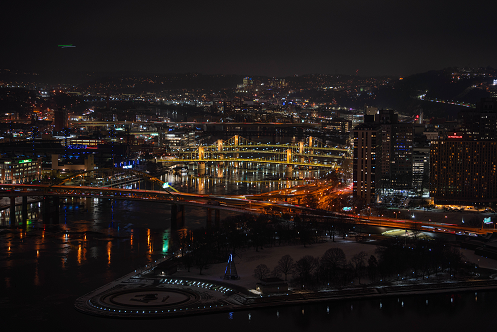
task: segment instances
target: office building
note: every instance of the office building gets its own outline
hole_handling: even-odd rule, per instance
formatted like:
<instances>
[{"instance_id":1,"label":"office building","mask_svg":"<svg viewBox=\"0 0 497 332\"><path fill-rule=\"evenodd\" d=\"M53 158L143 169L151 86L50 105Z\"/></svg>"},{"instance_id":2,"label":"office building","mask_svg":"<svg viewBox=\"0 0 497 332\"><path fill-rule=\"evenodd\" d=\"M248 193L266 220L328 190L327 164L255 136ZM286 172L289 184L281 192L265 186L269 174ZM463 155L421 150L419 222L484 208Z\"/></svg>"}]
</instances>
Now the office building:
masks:
<instances>
[{"instance_id":1,"label":"office building","mask_svg":"<svg viewBox=\"0 0 497 332\"><path fill-rule=\"evenodd\" d=\"M0 159L0 182L6 184L15 184L28 183L32 181L39 180L41 175L41 159L36 160L30 159L9 159Z\"/></svg>"},{"instance_id":2,"label":"office building","mask_svg":"<svg viewBox=\"0 0 497 332\"><path fill-rule=\"evenodd\" d=\"M407 196L413 193L413 189L420 181L414 181L413 174L413 147L414 125L410 123L399 123L397 114L390 110L381 110L374 114L366 114L365 123L354 128L354 164L353 168L354 196L365 199L368 204L379 195L398 194ZM417 171L428 170L424 167L417 167ZM374 155L374 164L372 157Z\"/></svg>"}]
</instances>

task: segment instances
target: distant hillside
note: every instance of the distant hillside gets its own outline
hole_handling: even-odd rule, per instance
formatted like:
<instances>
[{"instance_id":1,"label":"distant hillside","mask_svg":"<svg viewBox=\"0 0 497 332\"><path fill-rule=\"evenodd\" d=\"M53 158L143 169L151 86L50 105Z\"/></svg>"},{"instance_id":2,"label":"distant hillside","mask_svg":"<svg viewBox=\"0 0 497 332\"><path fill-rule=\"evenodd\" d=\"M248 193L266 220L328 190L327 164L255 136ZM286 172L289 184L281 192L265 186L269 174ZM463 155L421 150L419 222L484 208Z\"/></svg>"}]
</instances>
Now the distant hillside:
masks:
<instances>
[{"instance_id":1,"label":"distant hillside","mask_svg":"<svg viewBox=\"0 0 497 332\"><path fill-rule=\"evenodd\" d=\"M93 90L98 92L125 93L157 92L166 90L197 89L217 90L229 88L234 88L242 82L243 76L239 75L207 75L192 73L186 74L123 74L104 77L93 80L79 85L77 89L84 90Z\"/></svg>"},{"instance_id":2,"label":"distant hillside","mask_svg":"<svg viewBox=\"0 0 497 332\"><path fill-rule=\"evenodd\" d=\"M492 68L483 68L470 70L466 70L459 68L447 68L442 70L435 70L413 75L397 81L391 85L381 87L376 91L374 100L363 100L363 102L382 108L390 108L409 113L414 113L423 110L425 116L454 116L463 107L447 104L434 103L426 100L435 99L475 104L483 98L489 97L488 86L497 75L497 71ZM418 98L421 94L426 94L425 101Z\"/></svg>"}]
</instances>

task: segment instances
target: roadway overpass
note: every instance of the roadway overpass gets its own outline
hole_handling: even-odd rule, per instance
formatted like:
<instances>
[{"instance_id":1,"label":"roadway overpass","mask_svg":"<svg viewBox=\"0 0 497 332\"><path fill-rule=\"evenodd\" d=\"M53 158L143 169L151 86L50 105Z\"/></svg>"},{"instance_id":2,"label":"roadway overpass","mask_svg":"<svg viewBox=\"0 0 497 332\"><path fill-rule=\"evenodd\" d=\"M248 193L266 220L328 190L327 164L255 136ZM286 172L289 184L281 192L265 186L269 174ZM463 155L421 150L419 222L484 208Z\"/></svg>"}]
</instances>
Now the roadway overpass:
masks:
<instances>
[{"instance_id":1,"label":"roadway overpass","mask_svg":"<svg viewBox=\"0 0 497 332\"><path fill-rule=\"evenodd\" d=\"M51 208L44 208L44 220L54 218L54 214L58 214L58 207L59 197L107 198L111 199L134 200L165 203L172 205L171 213L172 227L181 228L184 223L185 211L184 206L191 206L207 208L207 220L211 222L211 214L212 210L216 211L223 210L242 213L260 214L264 213L279 214L301 214L323 220L339 220L356 224L429 232L446 233L470 233L485 234L493 231L451 224L440 224L429 222L419 222L408 220L398 220L390 218L370 217L312 209L307 207L280 202L273 202L247 199L243 196L226 196L193 194L162 191L121 189L102 187L91 187L58 185L0 184L0 196L11 198L10 214L15 216L15 197L23 196L22 216L27 215L27 201L23 197L34 196L43 196L43 205ZM219 213L215 211L216 224L219 224ZM58 220L51 219L57 224ZM11 219L11 226L15 224Z\"/></svg>"},{"instance_id":2,"label":"roadway overpass","mask_svg":"<svg viewBox=\"0 0 497 332\"><path fill-rule=\"evenodd\" d=\"M320 123L302 123L300 122L296 123L274 122L195 122L191 121L179 122L145 121L126 121L128 120L120 121L80 121L70 120L69 124L74 127L96 127L121 126L144 125L180 126L203 126L207 127L220 126L249 127L257 126L261 127L276 127L319 128L323 125Z\"/></svg>"}]
</instances>

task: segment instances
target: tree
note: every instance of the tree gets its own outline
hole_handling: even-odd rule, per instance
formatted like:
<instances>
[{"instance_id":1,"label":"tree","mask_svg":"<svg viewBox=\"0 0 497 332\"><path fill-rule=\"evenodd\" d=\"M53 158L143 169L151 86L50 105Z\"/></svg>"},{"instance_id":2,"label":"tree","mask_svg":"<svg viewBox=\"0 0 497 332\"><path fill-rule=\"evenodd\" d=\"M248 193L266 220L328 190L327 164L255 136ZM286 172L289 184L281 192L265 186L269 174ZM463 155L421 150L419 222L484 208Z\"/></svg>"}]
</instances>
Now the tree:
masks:
<instances>
[{"instance_id":1,"label":"tree","mask_svg":"<svg viewBox=\"0 0 497 332\"><path fill-rule=\"evenodd\" d=\"M337 230L344 240L351 228L351 224L345 219L340 219L335 222L335 225Z\"/></svg>"},{"instance_id":2,"label":"tree","mask_svg":"<svg viewBox=\"0 0 497 332\"><path fill-rule=\"evenodd\" d=\"M452 277L453 270L454 271L458 272L457 271L462 261L463 257L462 253L460 252L459 248L455 248L451 246L446 246L444 252L444 256L446 264L448 264L449 270L449 276Z\"/></svg>"},{"instance_id":3,"label":"tree","mask_svg":"<svg viewBox=\"0 0 497 332\"><path fill-rule=\"evenodd\" d=\"M250 237L255 248L257 252L260 246L261 250L264 245L264 240L266 233L266 226L269 220L268 215L260 215L256 218L250 217L246 223L247 226L250 230Z\"/></svg>"},{"instance_id":4,"label":"tree","mask_svg":"<svg viewBox=\"0 0 497 332\"><path fill-rule=\"evenodd\" d=\"M205 248L198 248L200 249L196 249L194 254L195 260L195 265L199 270L199 274L201 275L203 270L208 268L209 267L210 259L211 255L209 251L205 250Z\"/></svg>"},{"instance_id":5,"label":"tree","mask_svg":"<svg viewBox=\"0 0 497 332\"><path fill-rule=\"evenodd\" d=\"M338 248L330 248L325 252L321 258L320 262L321 274L326 282L336 282L338 273L340 269L343 269L347 262L345 254L342 249Z\"/></svg>"},{"instance_id":6,"label":"tree","mask_svg":"<svg viewBox=\"0 0 497 332\"><path fill-rule=\"evenodd\" d=\"M254 277L260 280L267 278L270 274L270 271L268 267L264 264L261 264L257 266L256 267L254 270Z\"/></svg>"},{"instance_id":7,"label":"tree","mask_svg":"<svg viewBox=\"0 0 497 332\"><path fill-rule=\"evenodd\" d=\"M192 252L186 252L188 253L183 253L181 260L182 261L184 266L186 267L188 272L190 272L190 268L191 268L194 262L194 257Z\"/></svg>"},{"instance_id":8,"label":"tree","mask_svg":"<svg viewBox=\"0 0 497 332\"><path fill-rule=\"evenodd\" d=\"M287 279L287 275L291 273L292 273L293 269L294 262L293 258L289 255L284 255L278 262L278 264L275 269L276 270L285 275L285 282Z\"/></svg>"},{"instance_id":9,"label":"tree","mask_svg":"<svg viewBox=\"0 0 497 332\"><path fill-rule=\"evenodd\" d=\"M312 283L312 277L315 273L319 265L319 260L311 255L306 255L295 263L293 268L293 272L295 277L294 279L304 288L306 284Z\"/></svg>"},{"instance_id":10,"label":"tree","mask_svg":"<svg viewBox=\"0 0 497 332\"><path fill-rule=\"evenodd\" d=\"M378 271L378 262L375 256L373 255L372 254L368 260L368 276L371 281L374 282L376 279Z\"/></svg>"},{"instance_id":11,"label":"tree","mask_svg":"<svg viewBox=\"0 0 497 332\"><path fill-rule=\"evenodd\" d=\"M310 230L309 224L304 222L299 216L294 217L295 231L297 231L297 234L302 244L306 247L306 244L310 244L312 239L311 228Z\"/></svg>"},{"instance_id":12,"label":"tree","mask_svg":"<svg viewBox=\"0 0 497 332\"><path fill-rule=\"evenodd\" d=\"M352 257L351 261L354 266L356 275L358 278L359 285L360 284L360 280L365 266L365 260L367 256L367 255L363 250Z\"/></svg>"}]
</instances>

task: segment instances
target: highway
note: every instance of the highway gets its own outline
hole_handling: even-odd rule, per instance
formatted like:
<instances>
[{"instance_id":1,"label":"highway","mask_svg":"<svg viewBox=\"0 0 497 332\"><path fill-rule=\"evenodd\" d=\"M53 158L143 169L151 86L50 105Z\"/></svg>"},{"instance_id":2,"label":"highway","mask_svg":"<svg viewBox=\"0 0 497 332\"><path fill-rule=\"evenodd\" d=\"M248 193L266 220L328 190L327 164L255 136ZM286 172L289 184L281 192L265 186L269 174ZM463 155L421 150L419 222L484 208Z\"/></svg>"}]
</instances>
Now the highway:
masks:
<instances>
[{"instance_id":1,"label":"highway","mask_svg":"<svg viewBox=\"0 0 497 332\"><path fill-rule=\"evenodd\" d=\"M284 199L292 201L306 196L310 194L318 196L324 199L324 193L329 191L330 187L324 182L311 185L303 185L287 189L256 195L205 195L167 191L160 191L79 186L42 184L38 185L26 184L0 184L0 196L6 197L51 195L66 197L83 197L146 201L185 205L225 210L243 213L289 215L301 214L311 217L315 217L321 220L338 220L357 224L429 232L459 234L469 233L476 234L485 234L495 230L469 227L455 224L440 223L406 220L398 220L394 218L367 216L360 216L355 214L332 212L282 201ZM348 191L334 190L331 195L342 195Z\"/></svg>"}]
</instances>

